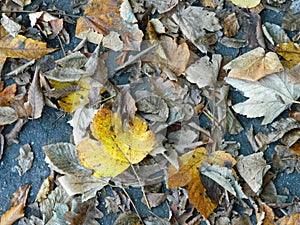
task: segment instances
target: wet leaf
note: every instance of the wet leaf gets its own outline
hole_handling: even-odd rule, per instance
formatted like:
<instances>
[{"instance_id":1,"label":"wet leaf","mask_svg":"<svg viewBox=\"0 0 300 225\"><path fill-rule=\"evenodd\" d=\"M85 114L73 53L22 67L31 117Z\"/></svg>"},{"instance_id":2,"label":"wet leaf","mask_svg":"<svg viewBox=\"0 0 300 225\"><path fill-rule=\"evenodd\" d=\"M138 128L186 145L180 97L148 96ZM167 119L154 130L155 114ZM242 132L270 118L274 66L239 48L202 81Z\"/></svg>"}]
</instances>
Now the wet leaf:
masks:
<instances>
[{"instance_id":1,"label":"wet leaf","mask_svg":"<svg viewBox=\"0 0 300 225\"><path fill-rule=\"evenodd\" d=\"M196 149L193 151L185 154L179 158L180 162L180 167L177 171L172 165L169 169L169 173L168 184L169 188L188 186L188 193L190 202L195 205L196 209L204 216L207 218L214 210L218 206L206 195L206 190L201 181L200 175L198 169L200 167L205 163L209 163L215 165L223 166L227 166L230 168L235 165L236 162L229 154L222 151L217 151L213 153L208 153L205 148L201 147Z\"/></svg>"},{"instance_id":2,"label":"wet leaf","mask_svg":"<svg viewBox=\"0 0 300 225\"><path fill-rule=\"evenodd\" d=\"M273 74L266 77L258 81L254 82L232 78L225 78L225 81L242 92L243 92L244 96L250 98L244 102L240 103L233 106L234 111L243 115L245 115L249 118L261 117L261 116L265 117L261 124L266 124L270 123L282 112L293 104L300 96L300 84L295 84L289 81L286 72L283 73Z\"/></svg>"},{"instance_id":3,"label":"wet leaf","mask_svg":"<svg viewBox=\"0 0 300 225\"><path fill-rule=\"evenodd\" d=\"M297 65L300 61L300 48L299 44L291 42L286 42L288 43L281 43L277 46L276 47L277 53L285 59L282 62L283 65L288 68L291 68Z\"/></svg>"},{"instance_id":4,"label":"wet leaf","mask_svg":"<svg viewBox=\"0 0 300 225\"><path fill-rule=\"evenodd\" d=\"M267 75L283 71L284 69L280 62L278 57L275 53L271 52L265 53L264 48L259 47L246 53L233 60L227 64L223 68L226 70L230 70L228 77L230 77L248 80L255 81L261 79Z\"/></svg>"},{"instance_id":5,"label":"wet leaf","mask_svg":"<svg viewBox=\"0 0 300 225\"><path fill-rule=\"evenodd\" d=\"M261 0L231 0L232 3L242 8L253 8L260 4Z\"/></svg>"},{"instance_id":6,"label":"wet leaf","mask_svg":"<svg viewBox=\"0 0 300 225\"><path fill-rule=\"evenodd\" d=\"M240 156L238 157L237 168L240 174L254 192L257 193L260 189L262 185L263 179L263 178L266 173L271 167L271 166L266 164L266 162L263 158L263 154L264 153L260 152L259 153L255 153L247 156Z\"/></svg>"},{"instance_id":7,"label":"wet leaf","mask_svg":"<svg viewBox=\"0 0 300 225\"><path fill-rule=\"evenodd\" d=\"M31 168L34 157L33 153L29 144L25 144L27 145L23 145L20 149L20 152L18 157L15 159L18 160L18 166L16 166L16 167L18 171L20 176L22 176Z\"/></svg>"},{"instance_id":8,"label":"wet leaf","mask_svg":"<svg viewBox=\"0 0 300 225\"><path fill-rule=\"evenodd\" d=\"M117 31L121 37L121 39L124 44L123 50L139 50L143 35L143 33L140 29L139 31L138 24L126 21L121 17L120 12L120 8L122 1L118 0L118 1L109 0L111 1L101 0L90 0L89 5L86 9L84 13L85 16L78 19L76 29L76 37L81 38L87 37L89 42L90 41L96 44L100 44L101 39L106 36L112 31ZM101 36L93 40L88 34L91 31L101 35Z\"/></svg>"},{"instance_id":9,"label":"wet leaf","mask_svg":"<svg viewBox=\"0 0 300 225\"><path fill-rule=\"evenodd\" d=\"M52 168L56 171L62 174L71 174L79 176L87 176L92 174L92 171L91 171L80 165L75 147L75 146L69 143L55 143L57 144L46 145L48 146L43 146L43 150L45 151L46 155L46 161L50 166Z\"/></svg>"},{"instance_id":10,"label":"wet leaf","mask_svg":"<svg viewBox=\"0 0 300 225\"><path fill-rule=\"evenodd\" d=\"M11 208L2 215L1 218L0 225L11 225L19 219L23 217L24 215L24 208L26 204L27 199L30 188L30 185L25 185L21 187L12 195L11 200Z\"/></svg>"}]
</instances>

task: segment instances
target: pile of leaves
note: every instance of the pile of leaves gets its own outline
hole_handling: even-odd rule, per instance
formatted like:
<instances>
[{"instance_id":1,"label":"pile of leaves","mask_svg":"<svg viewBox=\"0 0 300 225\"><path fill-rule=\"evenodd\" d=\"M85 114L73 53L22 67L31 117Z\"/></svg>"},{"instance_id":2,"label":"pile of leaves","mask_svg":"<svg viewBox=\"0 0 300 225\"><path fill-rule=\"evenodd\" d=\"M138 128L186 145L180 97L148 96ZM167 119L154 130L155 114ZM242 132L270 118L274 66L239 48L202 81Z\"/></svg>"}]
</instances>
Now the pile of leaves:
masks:
<instances>
[{"instance_id":1,"label":"pile of leaves","mask_svg":"<svg viewBox=\"0 0 300 225\"><path fill-rule=\"evenodd\" d=\"M0 84L0 127L1 133L7 125L14 124L10 132L0 134L0 160L6 145L18 143L18 134L29 120L40 118L46 106L65 111L71 116L69 123L72 128L72 141L51 144L43 147L51 173L44 181L34 201L30 204L39 214L24 216L30 184L20 187L11 198L11 208L1 216L1 225L12 224L19 219L19 224L98 224L97 220L103 216L98 207L98 197L108 185L112 188L114 197L105 197L106 213L123 213L113 224L199 224L202 220L209 224L300 224L300 209L297 197L288 202L286 196L278 194L273 181L278 173L300 173L300 126L299 122L300 72L299 22L300 1L220 0L185 1L171 0L91 0L84 2L73 1L74 16L69 15L58 9L29 11L24 9L31 1L10 0L1 2L0 51L0 68L2 74ZM169 209L169 217L161 218L156 215L143 217L126 191L126 187L139 187L143 194L142 202L148 206L149 210L167 202ZM30 169L34 158L31 147L29 143L20 148L18 172L21 176ZM260 124L265 126L264 132L255 132L252 126L246 133L237 117L262 118ZM265 10L284 13L282 24L263 22L260 16ZM243 156L239 141L227 141L225 137L236 137L244 134L252 148L252 153ZM65 52L63 46L69 43L74 36L82 40L74 50ZM61 49L47 48L46 43L53 39L60 41ZM265 157L271 143L275 148L271 162L267 162ZM239 53L234 58L221 53L223 47ZM54 61L50 52L61 50L65 56ZM76 23L75 33L68 32L66 28L72 22ZM25 17L29 19L31 27L26 27L22 22ZM245 96L241 102L229 96ZM94 47L91 52L87 46L92 43ZM10 65L9 73L2 70ZM231 94L230 89L241 93ZM81 16L74 15L83 11Z\"/></svg>"}]
</instances>

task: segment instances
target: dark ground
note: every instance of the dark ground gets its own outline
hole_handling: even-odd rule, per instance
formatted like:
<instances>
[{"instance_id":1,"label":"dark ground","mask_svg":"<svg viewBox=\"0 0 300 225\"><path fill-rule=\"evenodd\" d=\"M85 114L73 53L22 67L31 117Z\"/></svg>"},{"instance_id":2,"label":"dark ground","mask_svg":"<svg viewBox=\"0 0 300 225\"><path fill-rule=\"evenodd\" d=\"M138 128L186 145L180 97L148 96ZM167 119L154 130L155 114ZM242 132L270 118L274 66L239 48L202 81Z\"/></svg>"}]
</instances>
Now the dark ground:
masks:
<instances>
[{"instance_id":1,"label":"dark ground","mask_svg":"<svg viewBox=\"0 0 300 225\"><path fill-rule=\"evenodd\" d=\"M19 187L25 184L31 184L31 189L28 203L32 203L35 199L37 193L43 180L48 176L50 171L44 160L45 156L42 146L59 142L70 142L71 126L66 122L70 119L66 113L45 107L42 117L36 120L30 121L25 125L21 132L19 137L20 143L9 146L5 146L3 157L0 164L0 215L10 208L10 197ZM285 195L285 188L290 189L289 201L291 201L293 196L298 196L300 199L300 175L295 173L288 175L284 173L279 173L275 181L276 186L279 194ZM28 142L31 146L35 156L32 168L21 177L15 167L18 163L15 159L19 154L19 148ZM71 13L70 0L39 1L33 1L33 5L43 5L44 10L49 6L54 5L59 9L66 11L66 13ZM240 142L242 153L246 155L252 152L251 147L245 135L245 131L238 135L225 137L228 140L234 140ZM265 129L260 125L261 119L253 119L249 120L242 116L237 117L247 131L253 123L255 133ZM283 13L275 13L266 9L262 14L261 12L263 22L269 21L280 25ZM74 48L80 40L74 37L74 33L75 25L71 25L67 24L67 29L70 33L71 39L71 44L64 46L66 50ZM228 55L236 56L238 50L225 48L217 44L217 53ZM168 210L166 204L161 207L152 211L160 217L168 217ZM142 195L139 189L130 188L128 192L131 196L133 200L138 202ZM111 225L116 218L116 215L109 215L100 220L100 224ZM145 204L136 203L142 217L150 215ZM236 92L231 93L233 101L240 101L243 97ZM267 151L267 161L270 162L271 156L274 152L272 144ZM47 46L55 47L59 47L58 40L56 39ZM62 51L58 51L53 54L55 58L59 58L63 56ZM4 131L8 132L12 126L8 126ZM24 13L24 19L28 19ZM30 10L32 6L26 9Z\"/></svg>"}]
</instances>

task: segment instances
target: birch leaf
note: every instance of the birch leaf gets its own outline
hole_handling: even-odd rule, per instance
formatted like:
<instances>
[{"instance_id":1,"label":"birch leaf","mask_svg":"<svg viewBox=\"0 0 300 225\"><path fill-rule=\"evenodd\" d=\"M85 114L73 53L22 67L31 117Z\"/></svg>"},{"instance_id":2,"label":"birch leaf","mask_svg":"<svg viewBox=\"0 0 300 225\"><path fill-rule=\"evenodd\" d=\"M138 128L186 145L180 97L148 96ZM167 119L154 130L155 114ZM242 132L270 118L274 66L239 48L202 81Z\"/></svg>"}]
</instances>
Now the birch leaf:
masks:
<instances>
[{"instance_id":1,"label":"birch leaf","mask_svg":"<svg viewBox=\"0 0 300 225\"><path fill-rule=\"evenodd\" d=\"M44 98L41 86L40 87L39 70L37 67L30 87L28 93L28 101L31 107L31 117L34 119L40 118L42 114L43 109L45 104L44 102Z\"/></svg>"},{"instance_id":2,"label":"birch leaf","mask_svg":"<svg viewBox=\"0 0 300 225\"><path fill-rule=\"evenodd\" d=\"M223 68L226 70L231 70L228 75L228 77L231 77L255 81L260 79L270 74L280 72L284 70L284 69L280 62L278 57L275 53L271 52L265 53L264 49L260 47L252 50L244 54L233 60L227 64Z\"/></svg>"},{"instance_id":3,"label":"birch leaf","mask_svg":"<svg viewBox=\"0 0 300 225\"><path fill-rule=\"evenodd\" d=\"M239 103L233 106L234 111L238 113L246 116L249 118L264 117L262 124L266 124L270 123L281 113L292 105L300 96L300 85L290 82L286 73L282 71L282 73L273 74L266 77L258 81L253 82L234 78L225 78L225 81L242 92L244 96L249 98L245 102Z\"/></svg>"}]
</instances>

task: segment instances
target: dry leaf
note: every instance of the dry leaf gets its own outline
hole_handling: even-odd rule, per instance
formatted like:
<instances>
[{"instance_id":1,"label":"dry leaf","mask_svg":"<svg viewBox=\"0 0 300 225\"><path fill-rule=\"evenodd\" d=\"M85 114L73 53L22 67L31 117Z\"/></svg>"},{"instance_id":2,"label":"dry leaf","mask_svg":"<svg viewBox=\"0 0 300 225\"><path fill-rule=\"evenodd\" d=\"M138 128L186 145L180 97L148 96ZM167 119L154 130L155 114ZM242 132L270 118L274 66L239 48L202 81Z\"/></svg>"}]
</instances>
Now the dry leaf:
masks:
<instances>
[{"instance_id":1,"label":"dry leaf","mask_svg":"<svg viewBox=\"0 0 300 225\"><path fill-rule=\"evenodd\" d=\"M287 11L284 16L282 20L282 28L286 30L293 31L299 30L300 28L299 24L300 16L299 18L299 13L293 14L289 11ZM296 0L295 2L297 2Z\"/></svg>"},{"instance_id":2,"label":"dry leaf","mask_svg":"<svg viewBox=\"0 0 300 225\"><path fill-rule=\"evenodd\" d=\"M277 43L281 43L290 42L290 38L288 37L286 33L279 25L271 23L265 22L263 25L266 29L276 44ZM273 45L275 44L273 43L272 43Z\"/></svg>"},{"instance_id":3,"label":"dry leaf","mask_svg":"<svg viewBox=\"0 0 300 225\"><path fill-rule=\"evenodd\" d=\"M228 37L232 37L236 36L240 27L235 13L231 13L224 19L223 23L224 23L223 27L224 31L224 35Z\"/></svg>"},{"instance_id":4,"label":"dry leaf","mask_svg":"<svg viewBox=\"0 0 300 225\"><path fill-rule=\"evenodd\" d=\"M110 0L89 0L89 5L86 9L84 13L85 16L78 19L76 29L76 37L81 38L86 38L90 41L98 45L102 39L101 37L106 36L112 31L118 31L124 44L123 50L139 50L143 35L143 33L140 29L139 31L138 24L126 21L121 17L120 12L120 6L122 2L121 0L116 1ZM91 32L95 32L93 36L101 35L100 37L96 37L96 40L91 39L89 35L87 35Z\"/></svg>"},{"instance_id":5,"label":"dry leaf","mask_svg":"<svg viewBox=\"0 0 300 225\"><path fill-rule=\"evenodd\" d=\"M234 105L233 108L236 112L245 115L249 118L252 118L264 116L264 121L263 119L262 124L266 124L270 123L282 112L286 109L290 107L300 96L300 84L295 84L289 81L286 72L283 73L273 74L266 77L258 81L254 82L232 78L225 78L225 81L242 92L243 92L244 96L250 98L244 102Z\"/></svg>"},{"instance_id":6,"label":"dry leaf","mask_svg":"<svg viewBox=\"0 0 300 225\"><path fill-rule=\"evenodd\" d=\"M41 117L43 109L45 104L44 101L44 97L42 89L40 83L40 70L37 66L36 68L31 85L28 92L28 101L30 106L29 109L31 109L31 114L30 112L31 118L36 119Z\"/></svg>"},{"instance_id":7,"label":"dry leaf","mask_svg":"<svg viewBox=\"0 0 300 225\"><path fill-rule=\"evenodd\" d=\"M142 225L142 223L139 218L135 213L131 212L125 212L127 213L122 213L113 224L114 225Z\"/></svg>"},{"instance_id":8,"label":"dry leaf","mask_svg":"<svg viewBox=\"0 0 300 225\"><path fill-rule=\"evenodd\" d=\"M94 176L98 177L105 176L111 176L113 177L119 174L132 164L138 163L151 152L155 144L154 132L147 130L147 124L140 119L136 117L131 121L127 122L124 128L121 120L117 114L113 114L112 111L105 109L100 109L95 116L91 128L93 136L100 142L87 138L82 141L77 147L78 156L81 164L90 169L94 169Z\"/></svg>"},{"instance_id":9,"label":"dry leaf","mask_svg":"<svg viewBox=\"0 0 300 225\"><path fill-rule=\"evenodd\" d=\"M222 56L218 54L213 54L211 59L207 56L202 57L193 64L186 69L185 74L186 78L189 82L194 83L200 88L202 88L206 86L213 86L216 84L219 73L220 68L222 59Z\"/></svg>"},{"instance_id":10,"label":"dry leaf","mask_svg":"<svg viewBox=\"0 0 300 225\"><path fill-rule=\"evenodd\" d=\"M277 46L276 47L277 53L285 59L282 62L283 65L288 68L291 68L297 65L300 61L300 48L299 44L291 42L286 42L288 43L281 43Z\"/></svg>"},{"instance_id":11,"label":"dry leaf","mask_svg":"<svg viewBox=\"0 0 300 225\"><path fill-rule=\"evenodd\" d=\"M169 11L173 8L178 4L178 0L162 0L164 1L158 0L148 0L146 1L150 3L148 4L153 4L155 8L160 14L165 13Z\"/></svg>"},{"instance_id":12,"label":"dry leaf","mask_svg":"<svg viewBox=\"0 0 300 225\"><path fill-rule=\"evenodd\" d=\"M12 20L3 13L2 14L1 23L2 25L8 33L14 37L16 37L21 30L21 25L20 25Z\"/></svg>"},{"instance_id":13,"label":"dry leaf","mask_svg":"<svg viewBox=\"0 0 300 225\"><path fill-rule=\"evenodd\" d=\"M260 4L261 0L231 0L232 3L242 8L253 8Z\"/></svg>"},{"instance_id":14,"label":"dry leaf","mask_svg":"<svg viewBox=\"0 0 300 225\"><path fill-rule=\"evenodd\" d=\"M295 225L300 224L300 213L296 213L290 216L285 216L279 219L278 222L279 225Z\"/></svg>"},{"instance_id":15,"label":"dry leaf","mask_svg":"<svg viewBox=\"0 0 300 225\"><path fill-rule=\"evenodd\" d=\"M1 218L0 225L11 225L16 221L24 216L24 208L26 204L27 199L30 188L30 185L25 185L21 187L12 195L11 200L11 208L2 215Z\"/></svg>"},{"instance_id":16,"label":"dry leaf","mask_svg":"<svg viewBox=\"0 0 300 225\"><path fill-rule=\"evenodd\" d=\"M255 153L247 156L240 156L238 157L237 168L240 174L254 192L257 193L260 189L262 185L263 179L263 178L266 173L271 167L271 166L266 164L266 162L263 158L263 154L264 153L260 152L259 153Z\"/></svg>"},{"instance_id":17,"label":"dry leaf","mask_svg":"<svg viewBox=\"0 0 300 225\"><path fill-rule=\"evenodd\" d=\"M17 112L12 108L10 107L0 107L0 126L3 125L11 124L11 123L15 122L18 118Z\"/></svg>"},{"instance_id":18,"label":"dry leaf","mask_svg":"<svg viewBox=\"0 0 300 225\"><path fill-rule=\"evenodd\" d=\"M188 193L190 202L195 205L196 209L206 218L212 213L217 206L207 195L206 190L201 181L200 175L198 169L200 167L205 163L209 163L215 165L233 167L236 162L229 154L222 151L217 151L213 153L208 153L205 148L201 147L196 149L193 151L185 154L179 158L180 162L180 167L177 171L172 165L169 169L169 173L168 184L169 188L188 186Z\"/></svg>"},{"instance_id":19,"label":"dry leaf","mask_svg":"<svg viewBox=\"0 0 300 225\"><path fill-rule=\"evenodd\" d=\"M224 66L223 69L227 70L231 70L227 76L230 77L248 80L255 81L259 80L267 75L283 71L284 69L280 62L278 57L275 53L271 52L265 53L264 48L259 47L246 53L233 60Z\"/></svg>"},{"instance_id":20,"label":"dry leaf","mask_svg":"<svg viewBox=\"0 0 300 225\"><path fill-rule=\"evenodd\" d=\"M25 144L27 145L23 145L20 149L20 152L18 157L15 159L18 160L18 166L16 166L16 167L18 171L20 176L22 176L31 168L34 157L33 153L29 144Z\"/></svg>"},{"instance_id":21,"label":"dry leaf","mask_svg":"<svg viewBox=\"0 0 300 225\"><path fill-rule=\"evenodd\" d=\"M11 36L10 34L6 32L3 26L0 26L0 71L1 71L6 59L6 58L10 57L11 58L18 58L35 59L40 58L45 55L56 50L56 49L47 48L46 43L27 38L21 35L17 35L16 37Z\"/></svg>"},{"instance_id":22,"label":"dry leaf","mask_svg":"<svg viewBox=\"0 0 300 225\"><path fill-rule=\"evenodd\" d=\"M17 85L15 84L13 84L8 86L4 89L0 89L0 106L10 106L10 102L15 96L17 89ZM2 86L4 86L4 82L2 81L0 81L2 84Z\"/></svg>"}]
</instances>

